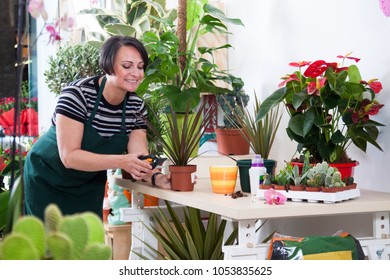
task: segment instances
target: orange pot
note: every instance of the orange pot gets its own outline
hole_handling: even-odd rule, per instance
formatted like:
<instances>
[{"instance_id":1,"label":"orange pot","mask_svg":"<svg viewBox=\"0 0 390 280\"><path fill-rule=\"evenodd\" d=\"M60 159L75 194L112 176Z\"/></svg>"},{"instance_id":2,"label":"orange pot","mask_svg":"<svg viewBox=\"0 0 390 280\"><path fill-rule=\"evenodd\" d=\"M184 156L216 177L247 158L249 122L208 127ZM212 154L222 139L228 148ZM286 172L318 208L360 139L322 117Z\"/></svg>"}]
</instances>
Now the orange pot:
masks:
<instances>
[{"instance_id":1,"label":"orange pot","mask_svg":"<svg viewBox=\"0 0 390 280\"><path fill-rule=\"evenodd\" d=\"M212 189L214 193L223 194L230 194L234 192L236 184L238 170L238 166L210 166L209 168L212 187Z\"/></svg>"}]
</instances>

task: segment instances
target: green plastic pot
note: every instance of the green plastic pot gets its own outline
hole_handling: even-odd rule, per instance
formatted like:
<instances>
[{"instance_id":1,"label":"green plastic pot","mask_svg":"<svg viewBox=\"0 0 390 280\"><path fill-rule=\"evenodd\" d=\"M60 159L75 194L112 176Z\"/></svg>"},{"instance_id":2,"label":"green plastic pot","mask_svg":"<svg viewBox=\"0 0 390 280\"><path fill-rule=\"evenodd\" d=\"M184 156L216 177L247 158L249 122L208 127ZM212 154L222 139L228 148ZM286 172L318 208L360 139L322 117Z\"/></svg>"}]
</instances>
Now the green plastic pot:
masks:
<instances>
[{"instance_id":1,"label":"green plastic pot","mask_svg":"<svg viewBox=\"0 0 390 280\"><path fill-rule=\"evenodd\" d=\"M240 183L242 192L246 192L249 193L251 192L250 185L249 173L249 169L251 166L251 159L240 159L242 160L237 160L237 166L239 167L239 171ZM264 165L267 169L267 173L272 175L272 177L274 177L277 164L278 163L274 160L270 159L264 159Z\"/></svg>"}]
</instances>

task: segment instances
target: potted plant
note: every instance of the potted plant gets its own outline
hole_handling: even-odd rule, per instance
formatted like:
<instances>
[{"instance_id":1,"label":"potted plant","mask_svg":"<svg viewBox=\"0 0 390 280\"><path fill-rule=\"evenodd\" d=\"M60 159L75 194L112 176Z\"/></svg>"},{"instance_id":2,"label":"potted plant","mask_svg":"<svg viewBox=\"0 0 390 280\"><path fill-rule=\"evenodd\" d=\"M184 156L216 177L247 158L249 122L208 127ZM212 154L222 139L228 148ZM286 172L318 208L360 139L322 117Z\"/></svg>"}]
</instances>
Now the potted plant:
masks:
<instances>
[{"instance_id":1,"label":"potted plant","mask_svg":"<svg viewBox=\"0 0 390 280\"><path fill-rule=\"evenodd\" d=\"M377 79L363 80L356 64L344 65L345 60L352 60L357 63L359 59L348 55L337 57L342 59L342 64L327 62L323 60L295 62L289 64L299 69L294 73L284 76L280 88L264 100L257 115L257 120L264 118L269 111L279 103L283 102L290 116L287 131L288 136L298 143L297 151L301 153L308 151L314 163L325 161L333 165L348 161L350 166L355 166L359 163L348 158L346 151L351 143L361 150L366 152L368 142L380 150L383 150L376 141L379 134L378 127L384 125L371 119L371 116L376 115L384 105L379 103L376 99L376 95L381 91L382 85ZM344 171L340 165L336 165L339 171L343 173L343 179L353 175L352 170ZM304 72L303 67L307 67Z\"/></svg>"},{"instance_id":2,"label":"potted plant","mask_svg":"<svg viewBox=\"0 0 390 280\"><path fill-rule=\"evenodd\" d=\"M196 165L192 165L188 163L193 159L193 152L198 146L201 138L205 132L204 128L207 127L211 120L211 117L214 112L214 108L209 108L206 112L205 109L206 103L201 103L196 112L190 109L189 103L185 112L180 120L179 119L176 112L171 108L171 115L166 118L165 133L161 134L158 129L147 120L145 120L149 129L155 134L155 139L164 150L164 155L170 160L171 164L169 168L171 175L171 184L172 190L183 191L193 191L194 185L192 175L196 170Z\"/></svg>"},{"instance_id":3,"label":"potted plant","mask_svg":"<svg viewBox=\"0 0 390 280\"><path fill-rule=\"evenodd\" d=\"M236 226L225 241L224 235L226 224L226 220L218 220L216 213L209 213L207 217L207 226L205 226L205 219L201 214L201 210L187 206L183 209L184 223L180 220L178 215L168 201L165 201L167 209L167 214L159 207L158 213L153 213L156 226L152 227L145 226L150 233L156 238L164 250L159 252L145 242L145 245L158 256L159 259L168 260L222 260L224 256L222 249L222 245L233 245L238 236L238 229ZM146 257L134 251L141 259L147 259Z\"/></svg>"},{"instance_id":4,"label":"potted plant","mask_svg":"<svg viewBox=\"0 0 390 280\"><path fill-rule=\"evenodd\" d=\"M218 152L225 155L244 155L249 154L250 145L250 141L248 141L247 130L243 125L243 120L246 106L248 105L249 99L249 95L247 95L243 89L244 83L241 78L235 77L233 75L229 75L229 82L232 86L232 92L225 94L221 93L216 95L217 102L223 113L223 126L219 126L215 129Z\"/></svg>"},{"instance_id":5,"label":"potted plant","mask_svg":"<svg viewBox=\"0 0 390 280\"><path fill-rule=\"evenodd\" d=\"M148 93L159 96L160 102L164 102L176 112L184 112L188 103L191 111L199 105L201 93L214 93L229 92L229 89L215 85L217 81L224 81L228 75L214 62L214 54L219 50L230 48L229 44L216 47L196 46L200 37L211 32L223 34L227 33L225 22L243 25L240 20L227 18L222 11L208 4L208 1L191 0L193 1L179 1L178 11L180 11L176 25L172 19L164 19L164 31L157 33L151 30L144 33L141 37L149 53L151 62L145 74L145 78L138 88L138 94ZM187 18L183 18L182 14L186 14Z\"/></svg>"}]
</instances>

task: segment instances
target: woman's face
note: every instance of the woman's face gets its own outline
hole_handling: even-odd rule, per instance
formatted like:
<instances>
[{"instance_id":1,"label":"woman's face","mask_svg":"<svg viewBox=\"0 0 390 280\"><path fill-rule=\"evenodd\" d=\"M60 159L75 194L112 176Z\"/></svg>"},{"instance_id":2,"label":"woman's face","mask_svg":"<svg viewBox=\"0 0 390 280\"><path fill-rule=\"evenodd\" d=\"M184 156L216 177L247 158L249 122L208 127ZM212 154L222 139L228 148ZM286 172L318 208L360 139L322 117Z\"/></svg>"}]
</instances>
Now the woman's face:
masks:
<instances>
[{"instance_id":1,"label":"woman's face","mask_svg":"<svg viewBox=\"0 0 390 280\"><path fill-rule=\"evenodd\" d=\"M138 86L144 77L144 63L140 54L137 49L131 46L122 46L116 55L114 65L114 73L111 77L111 79L117 87L123 89L124 91L135 92Z\"/></svg>"}]
</instances>

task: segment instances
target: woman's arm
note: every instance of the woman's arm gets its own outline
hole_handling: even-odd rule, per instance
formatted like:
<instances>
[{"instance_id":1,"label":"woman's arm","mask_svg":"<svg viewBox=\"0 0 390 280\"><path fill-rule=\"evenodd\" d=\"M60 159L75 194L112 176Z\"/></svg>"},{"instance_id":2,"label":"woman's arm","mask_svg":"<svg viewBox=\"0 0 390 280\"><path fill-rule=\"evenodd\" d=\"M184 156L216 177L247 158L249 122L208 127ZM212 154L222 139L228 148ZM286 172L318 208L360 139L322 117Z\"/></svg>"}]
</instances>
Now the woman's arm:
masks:
<instances>
[{"instance_id":1,"label":"woman's arm","mask_svg":"<svg viewBox=\"0 0 390 280\"><path fill-rule=\"evenodd\" d=\"M83 171L98 171L112 169L124 169L132 174L135 179L141 179L140 175L144 175L152 171L149 163L138 159L139 156L147 153L143 147L146 147L146 133L144 137L139 132L133 138L133 131L128 141L135 145L130 153L122 155L114 155L98 154L86 151L81 149L82 138L83 138L84 125L79 122L60 114L57 114L56 119L56 129L58 146L60 157L65 167ZM136 151L137 146L140 150ZM139 142L145 142L143 144Z\"/></svg>"}]
</instances>

